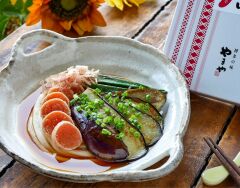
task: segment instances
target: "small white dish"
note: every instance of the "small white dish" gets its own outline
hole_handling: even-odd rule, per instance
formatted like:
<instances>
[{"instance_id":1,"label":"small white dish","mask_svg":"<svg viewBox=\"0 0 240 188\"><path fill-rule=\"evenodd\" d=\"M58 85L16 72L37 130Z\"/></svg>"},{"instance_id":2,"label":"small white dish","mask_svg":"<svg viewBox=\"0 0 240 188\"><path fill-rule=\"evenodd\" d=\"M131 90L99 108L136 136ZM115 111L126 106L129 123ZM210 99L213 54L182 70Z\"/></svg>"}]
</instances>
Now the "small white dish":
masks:
<instances>
[{"instance_id":1,"label":"small white dish","mask_svg":"<svg viewBox=\"0 0 240 188\"><path fill-rule=\"evenodd\" d=\"M175 65L160 52L152 46L143 44L134 40L122 37L85 37L76 39L68 38L56 33L45 30L36 30L23 35L17 42L13 48L10 63L0 74L0 103L2 107L0 110L0 117L1 121L0 130L0 144L2 149L8 154L17 160L33 169L39 173L58 179L75 182L123 181L141 181L154 179L165 176L176 168L180 162L183 156L183 149L182 140L188 125L190 113L189 92L185 80ZM17 112L21 101L39 87L39 82L50 75L64 70L69 67L77 64L90 66L88 67L98 69L104 74L111 74L120 76L149 85L155 88L164 89L168 92L167 104L168 108L164 123L164 133L161 139L150 150L146 156L123 167L117 169L95 174L84 174L65 172L50 168L40 163L31 155L30 148L25 144L23 139L17 130ZM53 44L38 52L27 54L25 53L27 45L33 43L38 40L44 40ZM149 170L143 170L168 156L170 156L167 162L160 167Z\"/></svg>"}]
</instances>

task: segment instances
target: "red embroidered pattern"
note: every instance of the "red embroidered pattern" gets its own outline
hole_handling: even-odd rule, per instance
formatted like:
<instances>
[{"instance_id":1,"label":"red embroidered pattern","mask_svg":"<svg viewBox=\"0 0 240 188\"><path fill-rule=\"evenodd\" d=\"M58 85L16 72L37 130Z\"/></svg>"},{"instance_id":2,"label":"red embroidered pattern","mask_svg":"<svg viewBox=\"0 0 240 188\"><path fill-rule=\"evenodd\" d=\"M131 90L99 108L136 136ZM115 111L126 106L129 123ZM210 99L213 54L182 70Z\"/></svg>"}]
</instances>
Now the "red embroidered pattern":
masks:
<instances>
[{"instance_id":1,"label":"red embroidered pattern","mask_svg":"<svg viewBox=\"0 0 240 188\"><path fill-rule=\"evenodd\" d=\"M191 47L185 68L183 73L184 73L186 80L189 86L191 85L192 80L195 70L199 57L202 47L210 21L212 15L214 3L214 0L206 0L204 4L198 24Z\"/></svg>"},{"instance_id":2,"label":"red embroidered pattern","mask_svg":"<svg viewBox=\"0 0 240 188\"><path fill-rule=\"evenodd\" d=\"M189 0L188 3L186 11L184 17L179 33L176 43L175 48L174 46L174 51L172 55L171 61L175 64L177 59L178 55L183 39L186 29L189 19L190 16L192 11L194 0Z\"/></svg>"}]
</instances>

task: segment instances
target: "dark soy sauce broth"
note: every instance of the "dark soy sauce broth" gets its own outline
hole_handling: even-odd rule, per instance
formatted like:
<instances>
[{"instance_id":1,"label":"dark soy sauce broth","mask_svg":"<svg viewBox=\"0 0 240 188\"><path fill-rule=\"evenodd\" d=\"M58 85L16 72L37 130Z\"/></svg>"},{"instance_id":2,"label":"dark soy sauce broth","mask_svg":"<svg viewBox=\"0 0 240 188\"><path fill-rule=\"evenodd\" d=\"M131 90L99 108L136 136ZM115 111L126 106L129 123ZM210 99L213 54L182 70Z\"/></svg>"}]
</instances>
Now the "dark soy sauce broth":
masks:
<instances>
[{"instance_id":1,"label":"dark soy sauce broth","mask_svg":"<svg viewBox=\"0 0 240 188\"><path fill-rule=\"evenodd\" d=\"M55 153L49 153L41 150L32 140L28 132L27 127L28 120L31 112L38 98L41 93L41 88L39 88L23 100L19 107L18 116L18 130L20 134L27 146L31 151L32 156L40 163L52 169L69 172L82 173L86 174L87 173L96 173L103 172L109 170L118 168L126 165L126 163L108 163L95 158L91 159L78 158L70 158L63 156L61 156Z\"/></svg>"}]
</instances>

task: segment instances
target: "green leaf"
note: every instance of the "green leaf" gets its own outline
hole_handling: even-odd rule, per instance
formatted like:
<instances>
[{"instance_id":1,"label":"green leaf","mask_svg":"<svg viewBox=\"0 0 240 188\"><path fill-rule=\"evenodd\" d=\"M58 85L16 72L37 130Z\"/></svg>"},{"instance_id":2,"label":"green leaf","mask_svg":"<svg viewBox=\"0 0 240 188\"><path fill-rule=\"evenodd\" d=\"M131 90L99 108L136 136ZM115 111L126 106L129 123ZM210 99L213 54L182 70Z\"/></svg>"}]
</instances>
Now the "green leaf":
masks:
<instances>
[{"instance_id":1,"label":"green leaf","mask_svg":"<svg viewBox=\"0 0 240 188\"><path fill-rule=\"evenodd\" d=\"M0 15L0 40L2 40L5 36L5 32L8 22L10 18L4 15Z\"/></svg>"},{"instance_id":2,"label":"green leaf","mask_svg":"<svg viewBox=\"0 0 240 188\"><path fill-rule=\"evenodd\" d=\"M21 0L17 0L15 5L14 6L10 6L13 7L16 11L20 11L18 12L20 13L24 5L24 2Z\"/></svg>"},{"instance_id":3,"label":"green leaf","mask_svg":"<svg viewBox=\"0 0 240 188\"><path fill-rule=\"evenodd\" d=\"M12 5L10 1L11 0L0 0L0 40L5 37L4 35L6 30L7 24L8 24L10 19L12 20L12 18L16 19L16 18L20 20L20 24L23 24L29 12L27 8L32 5L32 0L26 0L25 4L23 1L24 0L17 0L15 5ZM11 25L10 26L11 28Z\"/></svg>"},{"instance_id":4,"label":"green leaf","mask_svg":"<svg viewBox=\"0 0 240 188\"><path fill-rule=\"evenodd\" d=\"M24 0L17 0L15 6L11 5L10 0L0 0L1 1L7 1L10 3L5 4L5 6L3 10L2 9L2 13L6 15L6 16L17 17L24 17L24 19L27 15L29 11L27 9L32 3L32 1L31 0L27 0L25 4L23 1Z\"/></svg>"},{"instance_id":5,"label":"green leaf","mask_svg":"<svg viewBox=\"0 0 240 188\"><path fill-rule=\"evenodd\" d=\"M32 5L32 0L26 0L25 5L26 9L26 11L28 7ZM27 12L28 12L28 11L27 10Z\"/></svg>"},{"instance_id":6,"label":"green leaf","mask_svg":"<svg viewBox=\"0 0 240 188\"><path fill-rule=\"evenodd\" d=\"M11 17L20 17L22 15L18 10L6 8L2 13L3 14L6 16Z\"/></svg>"},{"instance_id":7,"label":"green leaf","mask_svg":"<svg viewBox=\"0 0 240 188\"><path fill-rule=\"evenodd\" d=\"M0 11L1 13L3 9L4 10L6 6L7 6L11 5L10 0L0 0Z\"/></svg>"}]
</instances>

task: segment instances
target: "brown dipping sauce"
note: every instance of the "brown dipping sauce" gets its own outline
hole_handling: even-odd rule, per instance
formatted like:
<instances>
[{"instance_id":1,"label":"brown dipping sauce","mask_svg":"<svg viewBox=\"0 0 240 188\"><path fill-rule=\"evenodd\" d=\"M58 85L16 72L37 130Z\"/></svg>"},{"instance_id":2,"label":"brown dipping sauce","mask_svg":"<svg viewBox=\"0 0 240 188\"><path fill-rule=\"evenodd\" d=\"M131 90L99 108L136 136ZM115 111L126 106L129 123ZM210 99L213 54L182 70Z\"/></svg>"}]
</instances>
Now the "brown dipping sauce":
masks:
<instances>
[{"instance_id":1,"label":"brown dipping sauce","mask_svg":"<svg viewBox=\"0 0 240 188\"><path fill-rule=\"evenodd\" d=\"M39 88L23 100L19 107L18 116L18 130L21 136L24 140L32 152L32 156L40 163L52 169L63 171L79 173L98 173L118 168L126 165L128 163L108 163L95 158L94 159L74 158L70 158L54 153L50 153L43 151L37 147L31 138L28 132L27 127L28 120L31 112L38 98L41 93L41 88Z\"/></svg>"}]
</instances>

